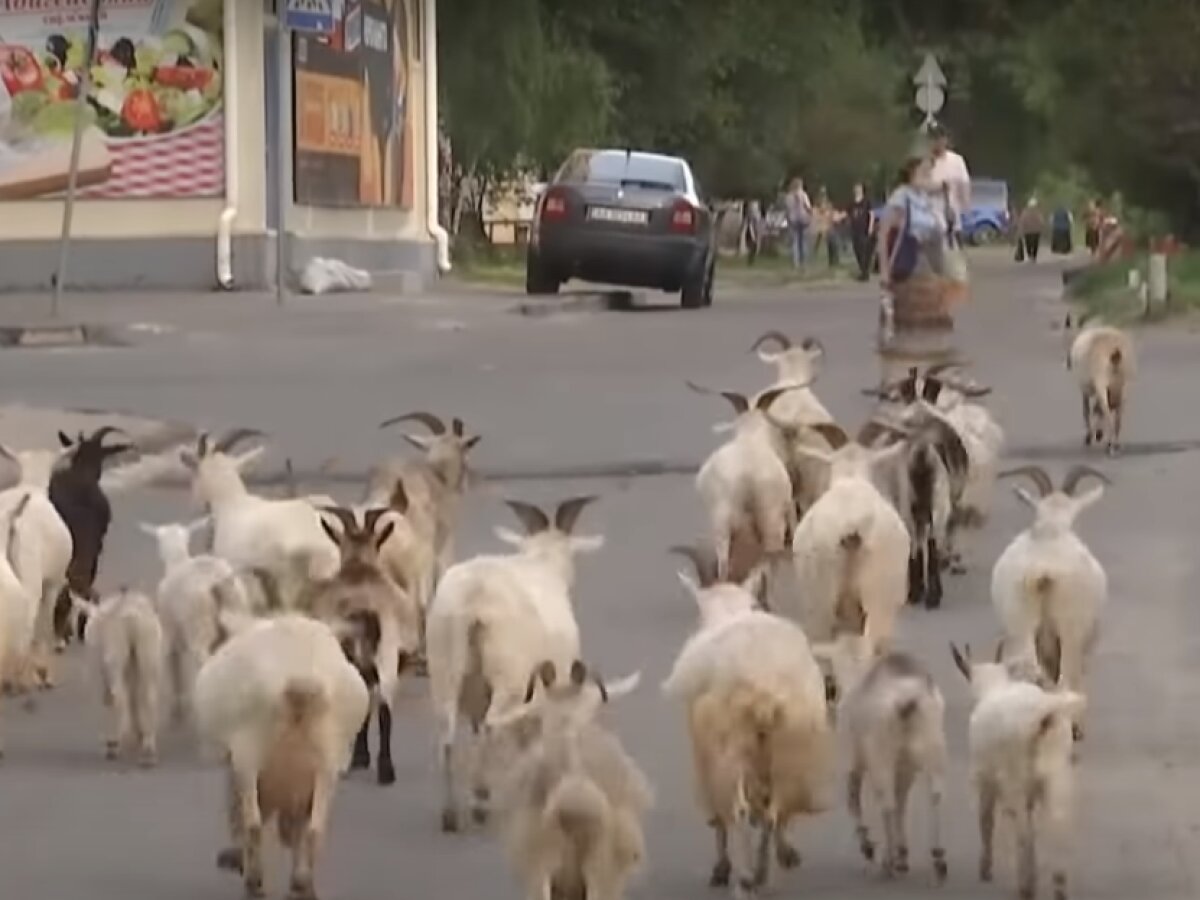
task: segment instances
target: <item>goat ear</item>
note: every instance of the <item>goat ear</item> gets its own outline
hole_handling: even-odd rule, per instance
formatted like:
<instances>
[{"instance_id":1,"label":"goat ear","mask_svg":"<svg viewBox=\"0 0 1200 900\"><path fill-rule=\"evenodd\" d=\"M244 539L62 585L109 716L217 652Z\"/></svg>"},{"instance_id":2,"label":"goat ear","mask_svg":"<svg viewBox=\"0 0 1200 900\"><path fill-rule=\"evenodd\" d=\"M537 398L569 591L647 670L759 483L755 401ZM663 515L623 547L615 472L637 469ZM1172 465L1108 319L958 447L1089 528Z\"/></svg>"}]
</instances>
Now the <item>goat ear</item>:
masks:
<instances>
[{"instance_id":1,"label":"goat ear","mask_svg":"<svg viewBox=\"0 0 1200 900\"><path fill-rule=\"evenodd\" d=\"M57 434L61 447L69 449L73 447L73 443L70 437L63 431L59 430Z\"/></svg>"},{"instance_id":2,"label":"goat ear","mask_svg":"<svg viewBox=\"0 0 1200 900\"><path fill-rule=\"evenodd\" d=\"M144 533L157 538L158 532L158 527L144 522L139 521L138 525L140 530Z\"/></svg>"},{"instance_id":3,"label":"goat ear","mask_svg":"<svg viewBox=\"0 0 1200 900\"><path fill-rule=\"evenodd\" d=\"M609 701L632 693L639 686L641 674L639 669L629 675L611 682L605 685L605 690Z\"/></svg>"},{"instance_id":4,"label":"goat ear","mask_svg":"<svg viewBox=\"0 0 1200 900\"><path fill-rule=\"evenodd\" d=\"M0 456L17 464L18 459L15 453L4 444L0 443Z\"/></svg>"},{"instance_id":5,"label":"goat ear","mask_svg":"<svg viewBox=\"0 0 1200 900\"><path fill-rule=\"evenodd\" d=\"M462 446L464 452L472 450L477 445L481 439L483 435L475 435L463 441Z\"/></svg>"},{"instance_id":6,"label":"goat ear","mask_svg":"<svg viewBox=\"0 0 1200 900\"><path fill-rule=\"evenodd\" d=\"M236 469L240 472L264 454L267 448L265 444L261 444L231 458Z\"/></svg>"},{"instance_id":7,"label":"goat ear","mask_svg":"<svg viewBox=\"0 0 1200 900\"><path fill-rule=\"evenodd\" d=\"M728 433L734 431L736 428L736 424L731 422L721 422L712 426L713 433L720 434Z\"/></svg>"},{"instance_id":8,"label":"goat ear","mask_svg":"<svg viewBox=\"0 0 1200 900\"><path fill-rule=\"evenodd\" d=\"M194 472L198 469L199 459L196 453L190 449L184 449L179 455L180 462L189 470Z\"/></svg>"},{"instance_id":9,"label":"goat ear","mask_svg":"<svg viewBox=\"0 0 1200 900\"><path fill-rule=\"evenodd\" d=\"M403 439L415 448L423 452L427 452L431 447L433 442L432 438L424 436L407 434L402 434Z\"/></svg>"},{"instance_id":10,"label":"goat ear","mask_svg":"<svg viewBox=\"0 0 1200 900\"><path fill-rule=\"evenodd\" d=\"M1074 498L1075 503L1074 512L1075 516L1095 504L1103 495L1105 491L1105 484L1098 483L1085 493L1081 494Z\"/></svg>"},{"instance_id":11,"label":"goat ear","mask_svg":"<svg viewBox=\"0 0 1200 900\"><path fill-rule=\"evenodd\" d=\"M573 536L569 538L571 550L575 553L590 553L595 552L603 548L605 544L605 537L602 535L588 535L586 536Z\"/></svg>"},{"instance_id":12,"label":"goat ear","mask_svg":"<svg viewBox=\"0 0 1200 900\"><path fill-rule=\"evenodd\" d=\"M1038 506L1038 500L1033 497L1027 490L1020 486L1014 486L1013 489L1015 495L1032 509L1036 510Z\"/></svg>"},{"instance_id":13,"label":"goat ear","mask_svg":"<svg viewBox=\"0 0 1200 900\"><path fill-rule=\"evenodd\" d=\"M206 515L198 518L188 523L185 527L189 534L197 532L207 527L211 524L211 516Z\"/></svg>"},{"instance_id":14,"label":"goat ear","mask_svg":"<svg viewBox=\"0 0 1200 900\"><path fill-rule=\"evenodd\" d=\"M951 654L956 666L969 683L971 680L971 673L969 661L969 646L967 649L968 656L964 656L952 642L950 645Z\"/></svg>"},{"instance_id":15,"label":"goat ear","mask_svg":"<svg viewBox=\"0 0 1200 900\"><path fill-rule=\"evenodd\" d=\"M377 534L375 540L376 549L379 550L390 537L395 529L396 524L394 519L388 521Z\"/></svg>"},{"instance_id":16,"label":"goat ear","mask_svg":"<svg viewBox=\"0 0 1200 900\"><path fill-rule=\"evenodd\" d=\"M682 571L677 571L676 574L679 581L684 587L694 598L698 598L702 590L698 582L690 575Z\"/></svg>"},{"instance_id":17,"label":"goat ear","mask_svg":"<svg viewBox=\"0 0 1200 900\"><path fill-rule=\"evenodd\" d=\"M519 547L524 544L525 540L523 536L504 526L499 526L494 529L494 534L502 541L508 544Z\"/></svg>"}]
</instances>

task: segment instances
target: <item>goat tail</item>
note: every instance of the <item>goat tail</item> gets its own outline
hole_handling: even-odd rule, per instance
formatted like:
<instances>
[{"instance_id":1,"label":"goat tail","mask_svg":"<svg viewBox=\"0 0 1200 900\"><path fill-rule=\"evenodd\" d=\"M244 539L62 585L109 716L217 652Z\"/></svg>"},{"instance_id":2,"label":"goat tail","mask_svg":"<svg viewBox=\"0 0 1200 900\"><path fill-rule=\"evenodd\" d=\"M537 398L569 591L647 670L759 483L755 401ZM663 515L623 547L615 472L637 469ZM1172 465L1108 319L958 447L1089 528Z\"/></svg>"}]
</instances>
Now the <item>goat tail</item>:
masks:
<instances>
[{"instance_id":1,"label":"goat tail","mask_svg":"<svg viewBox=\"0 0 1200 900\"><path fill-rule=\"evenodd\" d=\"M20 520L27 509L32 495L31 492L25 492L10 514L5 545L5 554L7 562L19 580L21 576L17 560L19 544L19 535L17 529Z\"/></svg>"},{"instance_id":2,"label":"goat tail","mask_svg":"<svg viewBox=\"0 0 1200 900\"><path fill-rule=\"evenodd\" d=\"M323 684L309 677L293 677L285 684L282 694L284 715L288 727L305 732L328 708L328 698Z\"/></svg>"},{"instance_id":3,"label":"goat tail","mask_svg":"<svg viewBox=\"0 0 1200 900\"><path fill-rule=\"evenodd\" d=\"M1025 596L1039 602L1044 602L1049 596L1055 584L1054 577L1045 571L1031 572L1025 576L1022 586Z\"/></svg>"},{"instance_id":4,"label":"goat tail","mask_svg":"<svg viewBox=\"0 0 1200 900\"><path fill-rule=\"evenodd\" d=\"M593 781L579 774L569 774L560 782L547 799L545 815L547 824L557 827L581 855L598 843L603 833L608 812L608 801L604 794Z\"/></svg>"}]
</instances>

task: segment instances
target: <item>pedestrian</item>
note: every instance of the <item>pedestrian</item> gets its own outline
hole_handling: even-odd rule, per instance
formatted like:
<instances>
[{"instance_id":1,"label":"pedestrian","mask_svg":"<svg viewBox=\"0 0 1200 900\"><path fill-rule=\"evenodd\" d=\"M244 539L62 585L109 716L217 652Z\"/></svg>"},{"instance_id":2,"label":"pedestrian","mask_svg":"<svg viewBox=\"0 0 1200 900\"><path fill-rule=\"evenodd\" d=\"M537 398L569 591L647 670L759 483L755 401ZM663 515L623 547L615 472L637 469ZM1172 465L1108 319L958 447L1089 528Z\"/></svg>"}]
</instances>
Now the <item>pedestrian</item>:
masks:
<instances>
[{"instance_id":1,"label":"pedestrian","mask_svg":"<svg viewBox=\"0 0 1200 900\"><path fill-rule=\"evenodd\" d=\"M1094 256L1098 251L1100 244L1100 237L1101 225L1104 217L1103 202L1098 198L1089 199L1084 218L1085 230L1085 245L1090 254Z\"/></svg>"},{"instance_id":2,"label":"pedestrian","mask_svg":"<svg viewBox=\"0 0 1200 900\"><path fill-rule=\"evenodd\" d=\"M858 281L869 281L872 259L872 233L875 227L875 216L870 202L866 195L865 186L861 183L856 183L853 188L853 198L847 212L851 243L858 269Z\"/></svg>"},{"instance_id":3,"label":"pedestrian","mask_svg":"<svg viewBox=\"0 0 1200 900\"><path fill-rule=\"evenodd\" d=\"M1045 221L1036 196L1031 196L1028 201L1018 220L1018 231L1020 247L1024 260L1030 263L1036 263L1042 233L1045 228Z\"/></svg>"},{"instance_id":4,"label":"pedestrian","mask_svg":"<svg viewBox=\"0 0 1200 900\"><path fill-rule=\"evenodd\" d=\"M949 132L943 125L936 124L930 128L932 167L930 173L930 187L934 194L936 212L943 221L945 231L952 246L961 246L961 219L969 207L971 196L971 181L968 168L963 156L951 149Z\"/></svg>"},{"instance_id":5,"label":"pedestrian","mask_svg":"<svg viewBox=\"0 0 1200 900\"><path fill-rule=\"evenodd\" d=\"M750 200L743 203L742 239L746 248L748 266L753 266L757 258L761 245L763 226L763 217L759 200Z\"/></svg>"},{"instance_id":6,"label":"pedestrian","mask_svg":"<svg viewBox=\"0 0 1200 900\"><path fill-rule=\"evenodd\" d=\"M878 230L878 252L882 285L887 289L921 271L940 276L944 270L944 222L936 209L931 188L931 161L926 155L909 155L899 170L895 188L889 197Z\"/></svg>"},{"instance_id":7,"label":"pedestrian","mask_svg":"<svg viewBox=\"0 0 1200 900\"><path fill-rule=\"evenodd\" d=\"M839 220L839 214L832 203L826 189L823 185L819 190L812 217L814 236L812 251L814 258L824 244L828 264L831 269L836 268L839 262L839 253L837 228Z\"/></svg>"},{"instance_id":8,"label":"pedestrian","mask_svg":"<svg viewBox=\"0 0 1200 900\"><path fill-rule=\"evenodd\" d=\"M1065 206L1059 206L1053 212L1050 220L1051 242L1051 251L1058 255L1066 255L1071 253L1073 244L1072 239L1072 230L1075 223L1070 212Z\"/></svg>"},{"instance_id":9,"label":"pedestrian","mask_svg":"<svg viewBox=\"0 0 1200 900\"><path fill-rule=\"evenodd\" d=\"M812 220L813 208L811 201L804 188L803 180L797 176L792 181L785 199L787 220L791 244L792 261L794 268L799 269L804 265L806 257L806 246L807 232Z\"/></svg>"}]
</instances>

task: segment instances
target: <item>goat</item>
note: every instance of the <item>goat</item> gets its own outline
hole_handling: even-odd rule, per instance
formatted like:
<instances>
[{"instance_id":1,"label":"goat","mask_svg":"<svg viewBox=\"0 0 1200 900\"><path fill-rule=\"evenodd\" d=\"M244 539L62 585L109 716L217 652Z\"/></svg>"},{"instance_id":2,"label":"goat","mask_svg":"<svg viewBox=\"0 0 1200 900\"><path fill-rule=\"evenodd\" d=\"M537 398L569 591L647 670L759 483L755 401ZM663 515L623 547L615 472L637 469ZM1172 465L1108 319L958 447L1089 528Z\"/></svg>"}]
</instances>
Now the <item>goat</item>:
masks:
<instances>
[{"instance_id":1,"label":"goat","mask_svg":"<svg viewBox=\"0 0 1200 900\"><path fill-rule=\"evenodd\" d=\"M735 581L744 580L762 556L780 552L790 540L797 522L793 486L778 436L763 417L774 402L789 391L806 386L801 384L772 388L759 394L753 407L744 395L730 391L715 392L688 381L691 390L708 395L718 393L731 403L738 416L732 426L734 436L710 455L697 474L695 484L707 511L721 575Z\"/></svg>"},{"instance_id":2,"label":"goat","mask_svg":"<svg viewBox=\"0 0 1200 900\"><path fill-rule=\"evenodd\" d=\"M54 643L53 624L56 601L67 582L73 547L71 532L53 503L49 493L55 468L67 454L66 450L28 450L14 451L0 444L0 455L14 463L19 471L18 485L0 493L0 510L29 500L21 523L22 537L18 570L29 591L37 600L32 623L33 630L29 656L23 664L24 673L19 679L19 688L28 688L31 677L43 689L55 685L51 665Z\"/></svg>"},{"instance_id":3,"label":"goat","mask_svg":"<svg viewBox=\"0 0 1200 900\"><path fill-rule=\"evenodd\" d=\"M994 663L972 663L968 646L961 652L952 643L951 650L956 666L968 681L975 701L968 725L970 764L978 799L981 846L979 877L989 883L993 876L993 846L996 806L1015 825L1018 891L1022 900L1031 900L1036 894L1037 872L1035 815L1042 812L1052 857L1052 876L1055 900L1066 900L1068 855L1074 799L1071 722L1081 714L1086 703L1085 697L1072 691L1049 692L1030 682L1012 679L1009 669L997 659Z\"/></svg>"},{"instance_id":4,"label":"goat","mask_svg":"<svg viewBox=\"0 0 1200 900\"><path fill-rule=\"evenodd\" d=\"M787 336L778 331L768 331L761 336L751 348L763 362L774 365L777 371L777 380L773 388L815 381L817 361L824 359L824 345L817 338L805 337L799 346L794 346ZM820 433L807 426L834 422L833 417L809 387L788 392L771 406L772 413L777 419L795 427L795 439L819 450L831 449ZM784 460L788 465L797 507L797 519L801 518L825 489L823 470L808 458L791 456ZM776 353L762 349L765 343L775 343L779 348ZM752 407L759 398L757 394L751 401Z\"/></svg>"},{"instance_id":5,"label":"goat","mask_svg":"<svg viewBox=\"0 0 1200 900\"><path fill-rule=\"evenodd\" d=\"M223 558L207 554L192 556L189 550L189 538L194 533L208 527L210 520L206 517L187 524L171 524L155 526L139 522L141 530L155 539L164 571L156 590L156 606L162 624L173 722L179 724L187 718L195 679L201 666L221 640L220 613L225 610L249 612L250 604L242 583L232 566Z\"/></svg>"},{"instance_id":6,"label":"goat","mask_svg":"<svg viewBox=\"0 0 1200 900\"><path fill-rule=\"evenodd\" d=\"M863 819L862 792L864 777L870 782L882 815L885 835L884 872L889 875L908 872L908 848L905 813L909 792L917 775L926 776L930 806L929 829L932 864L938 883L945 881L947 869L940 824L946 769L944 698L926 668L910 654L894 651L876 656L862 636L842 632L832 644L815 644L812 649L816 660L830 664L839 697L839 720L846 724L852 760L847 793L849 809L855 823L860 849L867 861L873 860L875 849Z\"/></svg>"},{"instance_id":7,"label":"goat","mask_svg":"<svg viewBox=\"0 0 1200 900\"><path fill-rule=\"evenodd\" d=\"M702 813L716 832L717 858L709 882L715 886L728 885L733 873L735 897L749 897L767 883L771 842L781 868L797 867L801 856L787 840L787 826L796 815L820 813L829 807L826 789L833 770L833 745L822 675L803 631L791 621L755 608L755 598L745 589L720 578L715 558L709 551L682 547L672 549L693 559L698 580L679 572L679 578L699 606L700 626L682 648L662 689L667 696L681 700L686 707ZM736 872L729 851L729 831L733 829L739 851Z\"/></svg>"},{"instance_id":8,"label":"goat","mask_svg":"<svg viewBox=\"0 0 1200 900\"><path fill-rule=\"evenodd\" d=\"M162 628L151 600L142 593L123 587L98 603L72 594L72 600L87 616L83 641L93 655L101 686L104 705L113 711L112 726L105 739L106 757L114 760L136 742L141 766L150 767L157 763L157 732L159 724L159 693L164 645Z\"/></svg>"},{"instance_id":9,"label":"goat","mask_svg":"<svg viewBox=\"0 0 1200 900\"><path fill-rule=\"evenodd\" d=\"M110 501L101 481L106 463L123 453L135 449L132 443L104 444L105 438L111 434L124 435L124 430L114 426L103 426L87 435L80 431L74 441L63 431L57 432L60 444L69 457L66 468L57 468L51 476L48 491L49 498L69 530L72 540L72 549L66 584L59 592L54 608L53 627L61 648L75 636L82 637L83 622L74 636L69 625L78 609L72 605L71 594L95 600L95 583L107 533L112 517Z\"/></svg>"},{"instance_id":10,"label":"goat","mask_svg":"<svg viewBox=\"0 0 1200 900\"><path fill-rule=\"evenodd\" d=\"M795 532L790 553L781 558L796 580L795 592L774 591L768 607L803 623L806 633L822 642L841 629L866 634L874 647L890 639L895 619L905 602L905 582L911 543L904 521L871 480L873 475L894 465L907 450L903 442L876 449L865 447L888 426L868 421L854 441L838 425L815 425L835 449L830 453L799 446L794 451L811 456L826 468L829 486L800 522ZM776 427L783 429L788 426L774 421Z\"/></svg>"},{"instance_id":11,"label":"goat","mask_svg":"<svg viewBox=\"0 0 1200 900\"><path fill-rule=\"evenodd\" d=\"M1079 384L1085 430L1085 445L1098 444L1107 437L1106 452L1112 456L1119 452L1126 390L1136 371L1136 360L1132 337L1126 332L1113 326L1098 323L1088 324L1088 316L1082 315L1075 321L1078 329L1071 341L1066 363L1068 369L1075 372ZM1063 324L1067 335L1071 334L1072 320L1069 312Z\"/></svg>"},{"instance_id":12,"label":"goat","mask_svg":"<svg viewBox=\"0 0 1200 900\"><path fill-rule=\"evenodd\" d=\"M1007 655L1037 663L1050 681L1060 688L1084 694L1085 668L1099 637L1099 619L1108 595L1107 576L1102 565L1073 530L1075 518L1102 497L1109 478L1089 466L1077 465L1068 470L1058 491L1047 473L1037 466L1025 466L1000 473L1004 476L1027 475L1040 492L1036 499L1021 487L1013 488L1018 497L1034 510L1034 522L1011 541L997 560L992 572L991 591L993 603L1006 636ZM1076 493L1079 483L1089 475L1102 482L1080 496ZM1082 725L1076 720L1074 730L1076 740L1082 737Z\"/></svg>"},{"instance_id":13,"label":"goat","mask_svg":"<svg viewBox=\"0 0 1200 900\"><path fill-rule=\"evenodd\" d=\"M341 560L340 568L332 579L314 584L304 606L320 618L330 615L346 619L359 618L366 638L363 655L352 659L368 686L377 705L379 744L377 759L377 781L388 786L396 781L391 749L392 713L399 676L419 648L419 610L412 598L383 572L379 562L379 549L391 535L396 517L387 507L367 510L360 525L354 513L345 507L322 507L321 512L338 521L340 531L323 518L322 527L338 548ZM369 768L369 715L355 738L351 769ZM391 517L380 527L379 523L386 516Z\"/></svg>"},{"instance_id":14,"label":"goat","mask_svg":"<svg viewBox=\"0 0 1200 900\"><path fill-rule=\"evenodd\" d=\"M501 785L498 794L498 808L509 857L527 885L530 900L556 896L617 900L624 896L624 886L645 857L642 820L653 799L648 781L614 735L595 721L600 706L633 690L639 679L637 673L609 686L577 659L571 666L566 684L557 684L557 667L545 660L530 677L524 704L490 725L493 729L518 725L537 734L522 750Z\"/></svg>"},{"instance_id":15,"label":"goat","mask_svg":"<svg viewBox=\"0 0 1200 900\"><path fill-rule=\"evenodd\" d=\"M369 691L356 668L346 658L337 633L326 624L294 612L267 619L224 617L232 634L203 665L195 683L194 704L199 732L204 743L220 748L226 762L231 845L218 852L217 867L241 873L248 897L264 897L263 828L276 819L280 840L293 854L290 897L314 899L314 875L317 851L324 837L339 775L347 770L351 741L368 714Z\"/></svg>"},{"instance_id":16,"label":"goat","mask_svg":"<svg viewBox=\"0 0 1200 900\"><path fill-rule=\"evenodd\" d=\"M32 616L38 599L29 592L18 571L20 536L18 530L20 521L28 507L31 495L27 494L6 514L4 554L0 562L0 677L6 676L17 663L24 665L32 639ZM4 754L3 729L0 727L0 759Z\"/></svg>"},{"instance_id":17,"label":"goat","mask_svg":"<svg viewBox=\"0 0 1200 900\"><path fill-rule=\"evenodd\" d=\"M201 434L195 450L184 450L180 459L193 476L193 496L209 510L213 523L213 553L228 560L235 569L255 574L269 607L294 607L307 582L333 577L339 566L337 550L329 543L316 508L307 498L271 499L249 493L240 472L265 451L265 445L259 445L239 455L230 455L232 448L243 439L263 435L257 430L240 428L210 444L208 434Z\"/></svg>"},{"instance_id":18,"label":"goat","mask_svg":"<svg viewBox=\"0 0 1200 900\"><path fill-rule=\"evenodd\" d=\"M427 619L428 666L432 701L438 724L443 783L442 829L450 833L459 830L458 777L454 751L458 718L465 717L472 727L471 756L474 801L473 816L480 823L488 817L487 741L479 741L478 732L485 721L507 712L522 700L529 671L545 659L564 669L579 656L580 638L571 600L575 574L574 555L603 547L602 536L576 537L572 533L579 514L595 497L577 497L558 503L553 520L537 506L510 500L506 502L527 529L523 537L501 527L496 534L518 548L510 555L481 555L452 565L441 579Z\"/></svg>"}]
</instances>

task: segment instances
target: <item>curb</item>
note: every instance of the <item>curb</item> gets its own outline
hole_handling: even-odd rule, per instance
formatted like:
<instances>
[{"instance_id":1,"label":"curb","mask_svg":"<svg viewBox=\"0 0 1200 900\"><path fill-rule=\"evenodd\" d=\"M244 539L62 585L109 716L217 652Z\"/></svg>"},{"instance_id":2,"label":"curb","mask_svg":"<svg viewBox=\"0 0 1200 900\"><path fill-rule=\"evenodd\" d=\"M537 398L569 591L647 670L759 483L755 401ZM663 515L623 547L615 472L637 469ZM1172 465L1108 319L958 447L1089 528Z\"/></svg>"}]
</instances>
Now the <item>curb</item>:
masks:
<instances>
[{"instance_id":1,"label":"curb","mask_svg":"<svg viewBox=\"0 0 1200 900\"><path fill-rule=\"evenodd\" d=\"M119 347L131 344L122 329L109 326L74 323L40 323L36 324L0 326L0 348L45 348L95 346Z\"/></svg>"}]
</instances>

